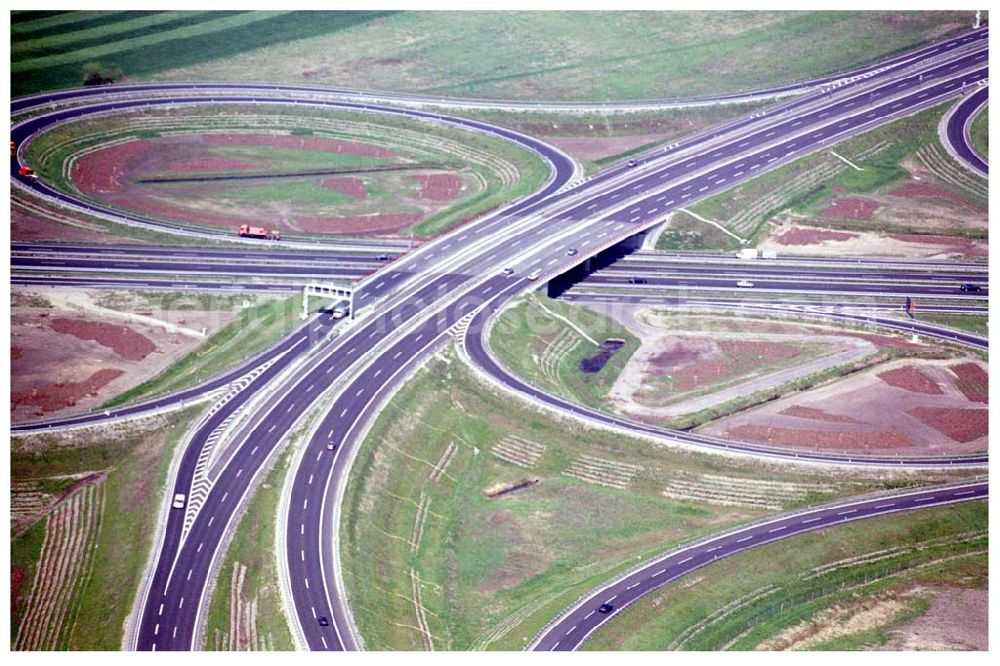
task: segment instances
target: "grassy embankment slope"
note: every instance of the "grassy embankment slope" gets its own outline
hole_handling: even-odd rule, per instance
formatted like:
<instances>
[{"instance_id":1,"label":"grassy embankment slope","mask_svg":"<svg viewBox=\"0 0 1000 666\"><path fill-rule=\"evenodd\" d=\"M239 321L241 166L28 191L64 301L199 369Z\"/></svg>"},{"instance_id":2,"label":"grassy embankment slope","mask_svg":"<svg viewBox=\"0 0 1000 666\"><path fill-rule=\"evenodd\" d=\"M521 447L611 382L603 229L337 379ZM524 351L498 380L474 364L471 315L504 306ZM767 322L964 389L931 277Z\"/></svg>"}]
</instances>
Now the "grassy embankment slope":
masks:
<instances>
[{"instance_id":1,"label":"grassy embankment slope","mask_svg":"<svg viewBox=\"0 0 1000 666\"><path fill-rule=\"evenodd\" d=\"M415 205L417 182L411 176L426 171L454 173L465 184L455 201L440 206L408 230L418 237L430 237L538 189L550 175L547 165L536 155L502 139L411 119L296 107L260 107L247 114L246 110L220 106L194 109L144 110L120 115L88 119L59 126L30 143L25 157L46 181L73 192L75 188L66 168L80 155L101 146L130 139L150 140L209 131L244 133L272 131L275 126L294 135L369 143L397 155L392 159L265 146L226 146L225 153L230 159L266 165L269 173L291 173L335 169L364 178L366 195L358 200L330 188L317 186L318 176L243 181L221 187L215 183L193 191L190 184L163 183L146 186L141 192L199 210L231 210L240 204L252 208L264 203L299 214L348 217L383 212L420 212ZM353 174L351 168L377 168L384 165L409 167L405 170ZM229 173L212 171L185 175L219 176ZM174 173L146 175L177 177ZM198 224L181 218L187 224Z\"/></svg>"},{"instance_id":2,"label":"grassy embankment slope","mask_svg":"<svg viewBox=\"0 0 1000 666\"><path fill-rule=\"evenodd\" d=\"M971 142L973 147L983 158L988 160L988 138L989 120L988 105L984 105L972 122L969 130Z\"/></svg>"},{"instance_id":3,"label":"grassy embankment slope","mask_svg":"<svg viewBox=\"0 0 1000 666\"><path fill-rule=\"evenodd\" d=\"M212 310L222 307L239 311L236 318L206 340L197 348L156 376L106 402L101 408L116 406L182 389L232 368L275 343L300 324L301 300L299 296L276 299L247 296L223 296L201 294L182 300L186 310L193 305ZM144 295L148 302L167 307L176 300L177 294L152 292ZM244 309L240 303L246 299L252 303Z\"/></svg>"},{"instance_id":4,"label":"grassy embankment slope","mask_svg":"<svg viewBox=\"0 0 1000 666\"><path fill-rule=\"evenodd\" d=\"M859 166L861 170L852 168L826 150L802 158L691 206L692 212L721 224L734 234L754 244L768 234L767 221L780 214L794 215L805 219L818 217L832 194L881 194L909 176L903 161L921 159L918 153L938 146L937 127L941 117L951 105L940 105L836 144L831 149ZM676 214L657 244L657 249L667 251L731 251L741 246L737 239L681 211ZM928 232L927 226L898 220L892 223L863 220L835 219L823 217L823 228L902 234ZM982 188L975 182L969 182L970 190L944 179L936 179L935 186L984 206L987 200L979 192ZM952 227L938 231L957 237L981 238L986 233L978 228ZM947 177L962 170L939 148L934 164L945 169Z\"/></svg>"},{"instance_id":5,"label":"grassy embankment slope","mask_svg":"<svg viewBox=\"0 0 1000 666\"><path fill-rule=\"evenodd\" d=\"M11 637L16 636L22 620L34 604L46 604L49 624L45 630L55 636L45 649L96 650L118 650L121 646L123 626L137 592L146 559L156 535L155 529L168 467L175 448L182 440L189 424L197 419L203 408L198 407L121 426L76 430L60 434L17 437L12 440L11 481L60 478L98 472L104 476L93 483L100 484L103 496L96 533L83 548L89 555L75 577L60 584L61 596L31 599L31 589L43 553L42 540L49 519L44 517L11 541L11 566L24 572L24 581L13 603L17 610L11 615Z\"/></svg>"},{"instance_id":6,"label":"grassy embankment slope","mask_svg":"<svg viewBox=\"0 0 1000 666\"><path fill-rule=\"evenodd\" d=\"M246 510L236 527L223 561L209 607L205 650L291 650L295 648L285 614L275 556L275 524L283 481L290 464L290 454L285 451L254 493Z\"/></svg>"},{"instance_id":7,"label":"grassy embankment slope","mask_svg":"<svg viewBox=\"0 0 1000 666\"><path fill-rule=\"evenodd\" d=\"M987 503L976 502L860 521L766 545L730 557L669 584L622 611L584 645L589 650L737 650L776 649L846 650L878 648L892 637L886 632L926 613L940 590L985 589L988 581ZM982 608L984 630L986 610Z\"/></svg>"},{"instance_id":8,"label":"grassy embankment slope","mask_svg":"<svg viewBox=\"0 0 1000 666\"><path fill-rule=\"evenodd\" d=\"M533 292L520 299L502 312L492 330L489 339L490 348L501 363L515 374L541 388L592 407L602 408L605 397L626 364L639 345L639 340L621 324L584 306L566 303ZM579 362L598 353L599 347L585 337L581 332L600 343L609 338L623 339L626 343L608 361L597 373L582 373Z\"/></svg>"},{"instance_id":9,"label":"grassy embankment slope","mask_svg":"<svg viewBox=\"0 0 1000 666\"><path fill-rule=\"evenodd\" d=\"M921 482L916 475L886 477L866 469L846 472L777 466L673 450L552 417L485 386L452 350L437 355L397 394L375 422L358 455L346 492L341 538L345 581L358 625L369 649L519 649L557 612L583 592L644 557L682 541L778 510L869 490Z\"/></svg>"}]
</instances>

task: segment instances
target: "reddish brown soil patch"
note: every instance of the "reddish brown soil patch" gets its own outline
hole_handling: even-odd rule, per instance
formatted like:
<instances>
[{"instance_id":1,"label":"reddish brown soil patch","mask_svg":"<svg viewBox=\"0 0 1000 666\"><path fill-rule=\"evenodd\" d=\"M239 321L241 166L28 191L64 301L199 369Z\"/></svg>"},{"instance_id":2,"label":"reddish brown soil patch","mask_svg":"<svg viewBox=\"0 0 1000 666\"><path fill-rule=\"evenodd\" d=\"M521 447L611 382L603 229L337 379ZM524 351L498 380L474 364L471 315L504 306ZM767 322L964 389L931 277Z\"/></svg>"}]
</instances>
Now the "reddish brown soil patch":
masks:
<instances>
[{"instance_id":1,"label":"reddish brown soil patch","mask_svg":"<svg viewBox=\"0 0 1000 666\"><path fill-rule=\"evenodd\" d=\"M399 213L379 213L374 215L346 217L289 216L289 224L270 222L269 227L286 231L293 226L306 233L356 235L390 234L399 232L406 227L422 219L425 214L418 212L403 212ZM234 233L240 224L259 224L261 219L203 212L141 197L117 197L114 202L120 206L161 218L182 220L232 229Z\"/></svg>"},{"instance_id":2,"label":"reddish brown soil patch","mask_svg":"<svg viewBox=\"0 0 1000 666\"><path fill-rule=\"evenodd\" d=\"M207 134L202 137L205 143L216 145L233 145L262 146L297 149L320 152L331 152L357 156L386 157L395 157L394 152L372 145L324 138L280 135L252 134Z\"/></svg>"},{"instance_id":3,"label":"reddish brown soil patch","mask_svg":"<svg viewBox=\"0 0 1000 666\"><path fill-rule=\"evenodd\" d=\"M802 350L795 345L784 343L755 341L751 342L735 341L718 341L718 347L726 357L709 360L679 369L674 374L676 388L680 390L689 390L710 384L731 376L744 374L763 364L793 359L801 354Z\"/></svg>"},{"instance_id":4,"label":"reddish brown soil patch","mask_svg":"<svg viewBox=\"0 0 1000 666\"><path fill-rule=\"evenodd\" d=\"M913 366L907 366L877 374L880 379L891 386L897 387L912 392L926 394L942 394L943 392L936 382Z\"/></svg>"},{"instance_id":5,"label":"reddish brown soil patch","mask_svg":"<svg viewBox=\"0 0 1000 666\"><path fill-rule=\"evenodd\" d=\"M63 382L45 385L20 393L11 393L12 409L22 404L38 406L37 415L75 405L79 399L89 394L95 394L100 388L121 376L124 371L116 369L103 369L94 373L83 382Z\"/></svg>"},{"instance_id":6,"label":"reddish brown soil patch","mask_svg":"<svg viewBox=\"0 0 1000 666\"><path fill-rule=\"evenodd\" d=\"M298 217L294 221L301 230L307 233L332 233L356 235L363 235L389 233L395 232L423 218L423 213L382 213L366 216L342 217Z\"/></svg>"},{"instance_id":7,"label":"reddish brown soil patch","mask_svg":"<svg viewBox=\"0 0 1000 666\"><path fill-rule=\"evenodd\" d=\"M833 192L838 193L843 193L847 192L847 188L842 185L836 184L834 184L831 188Z\"/></svg>"},{"instance_id":8,"label":"reddish brown soil patch","mask_svg":"<svg viewBox=\"0 0 1000 666\"><path fill-rule=\"evenodd\" d=\"M963 363L949 368L957 377L955 384L956 388L964 394L969 401L975 402L988 403L988 375L979 365L972 363Z\"/></svg>"},{"instance_id":9,"label":"reddish brown soil patch","mask_svg":"<svg viewBox=\"0 0 1000 666\"><path fill-rule=\"evenodd\" d=\"M793 228L779 236L775 237L775 241L781 245L792 246L801 246L818 244L828 240L839 241L843 241L858 237L857 234L824 230L812 229Z\"/></svg>"},{"instance_id":10,"label":"reddish brown soil patch","mask_svg":"<svg viewBox=\"0 0 1000 666\"><path fill-rule=\"evenodd\" d=\"M835 200L820 213L825 217L831 217L843 219L866 220L870 219L878 207L877 203L863 199L855 198L844 198Z\"/></svg>"},{"instance_id":11,"label":"reddish brown soil patch","mask_svg":"<svg viewBox=\"0 0 1000 666\"><path fill-rule=\"evenodd\" d=\"M11 361L21 358L24 350L22 348L15 346L11 346Z\"/></svg>"},{"instance_id":12,"label":"reddish brown soil patch","mask_svg":"<svg viewBox=\"0 0 1000 666\"><path fill-rule=\"evenodd\" d=\"M454 200L458 195L461 187L461 180L457 175L449 173L440 173L436 174L420 174L413 176L421 185L421 189L414 198L441 202Z\"/></svg>"},{"instance_id":13,"label":"reddish brown soil patch","mask_svg":"<svg viewBox=\"0 0 1000 666\"><path fill-rule=\"evenodd\" d=\"M737 372L727 361L721 359L717 359L693 365L677 370L674 374L676 388L680 390L689 390L716 382Z\"/></svg>"},{"instance_id":14,"label":"reddish brown soil patch","mask_svg":"<svg viewBox=\"0 0 1000 666\"><path fill-rule=\"evenodd\" d=\"M79 191L90 196L95 196L117 191L122 187L129 161L143 154L152 147L148 140L136 140L102 149L79 158L73 166L72 179Z\"/></svg>"},{"instance_id":15,"label":"reddish brown soil patch","mask_svg":"<svg viewBox=\"0 0 1000 666\"><path fill-rule=\"evenodd\" d=\"M845 331L841 334L862 339L871 342L879 349L919 350L926 349L925 345L910 342L887 336L883 336L875 334L865 334Z\"/></svg>"},{"instance_id":16,"label":"reddish brown soil patch","mask_svg":"<svg viewBox=\"0 0 1000 666\"><path fill-rule=\"evenodd\" d=\"M258 168L260 166L252 162L247 162L217 158L209 159L193 159L178 161L173 161L168 164L168 171L172 173L183 173L213 171L224 171L247 170Z\"/></svg>"},{"instance_id":17,"label":"reddish brown soil patch","mask_svg":"<svg viewBox=\"0 0 1000 666\"><path fill-rule=\"evenodd\" d=\"M904 197L927 197L940 198L950 200L960 204L969 205L960 195L945 189L935 187L921 183L915 183L911 182L904 185L891 192L891 196Z\"/></svg>"},{"instance_id":18,"label":"reddish brown soil patch","mask_svg":"<svg viewBox=\"0 0 1000 666\"><path fill-rule=\"evenodd\" d=\"M966 443L986 436L988 432L988 409L965 409L949 408L917 407L906 412L926 424L957 442Z\"/></svg>"},{"instance_id":19,"label":"reddish brown soil patch","mask_svg":"<svg viewBox=\"0 0 1000 666\"><path fill-rule=\"evenodd\" d=\"M26 578L26 569L18 566L12 566L10 574L11 578L10 594L11 598L11 615L14 616L17 611L17 606L16 602L21 588Z\"/></svg>"},{"instance_id":20,"label":"reddish brown soil patch","mask_svg":"<svg viewBox=\"0 0 1000 666\"><path fill-rule=\"evenodd\" d=\"M104 233L98 226L93 230L60 223L41 216L27 213L11 205L11 239L18 241L62 241L85 242L108 242L108 240L121 240Z\"/></svg>"},{"instance_id":21,"label":"reddish brown soil patch","mask_svg":"<svg viewBox=\"0 0 1000 666\"><path fill-rule=\"evenodd\" d=\"M728 430L730 438L777 445L784 445L798 448L824 450L857 449L892 449L913 447L913 443L906 434L896 430L860 432L831 432L756 425L742 425Z\"/></svg>"},{"instance_id":22,"label":"reddish brown soil patch","mask_svg":"<svg viewBox=\"0 0 1000 666\"><path fill-rule=\"evenodd\" d=\"M701 358L702 353L698 351L688 349L679 346L674 349L662 352L655 355L651 356L648 362L653 374L657 374L664 373L678 366L692 363Z\"/></svg>"},{"instance_id":23,"label":"reddish brown soil patch","mask_svg":"<svg viewBox=\"0 0 1000 666\"><path fill-rule=\"evenodd\" d=\"M166 203L155 199L138 196L119 196L114 198L113 202L118 206L156 217L168 219L177 219L197 223L224 227L232 229L235 234L240 224L259 224L260 219L239 216L234 214L215 214ZM279 228L278 224L273 224L273 228Z\"/></svg>"},{"instance_id":24,"label":"reddish brown soil patch","mask_svg":"<svg viewBox=\"0 0 1000 666\"><path fill-rule=\"evenodd\" d=\"M340 178L326 178L321 181L321 186L338 191L351 197L357 199L364 199L368 196L364 185L364 181L360 178L350 177L342 177Z\"/></svg>"},{"instance_id":25,"label":"reddish brown soil patch","mask_svg":"<svg viewBox=\"0 0 1000 666\"><path fill-rule=\"evenodd\" d=\"M763 362L773 362L786 360L794 358L801 354L801 350L795 345L785 343L756 341L751 342L722 340L718 342L719 348L729 356L749 364Z\"/></svg>"},{"instance_id":26,"label":"reddish brown soil patch","mask_svg":"<svg viewBox=\"0 0 1000 666\"><path fill-rule=\"evenodd\" d=\"M837 423L856 424L863 423L849 416L829 413L821 409L795 405L780 412L779 414L814 420Z\"/></svg>"},{"instance_id":27,"label":"reddish brown soil patch","mask_svg":"<svg viewBox=\"0 0 1000 666\"><path fill-rule=\"evenodd\" d=\"M888 237L902 242L932 245L941 245L948 246L947 250L956 253L976 257L988 257L988 244L980 240L967 238L935 235L909 234L893 234Z\"/></svg>"},{"instance_id":28,"label":"reddish brown soil patch","mask_svg":"<svg viewBox=\"0 0 1000 666\"><path fill-rule=\"evenodd\" d=\"M155 344L145 336L126 327L107 323L64 318L58 318L51 321L52 330L86 340L93 340L105 347L111 348L120 356L129 360L140 360L156 349Z\"/></svg>"},{"instance_id":29,"label":"reddish brown soil patch","mask_svg":"<svg viewBox=\"0 0 1000 666\"><path fill-rule=\"evenodd\" d=\"M718 322L718 327L723 330L739 332L756 333L799 334L808 334L814 332L813 329L796 324L791 324L771 322L749 321L725 320Z\"/></svg>"}]
</instances>

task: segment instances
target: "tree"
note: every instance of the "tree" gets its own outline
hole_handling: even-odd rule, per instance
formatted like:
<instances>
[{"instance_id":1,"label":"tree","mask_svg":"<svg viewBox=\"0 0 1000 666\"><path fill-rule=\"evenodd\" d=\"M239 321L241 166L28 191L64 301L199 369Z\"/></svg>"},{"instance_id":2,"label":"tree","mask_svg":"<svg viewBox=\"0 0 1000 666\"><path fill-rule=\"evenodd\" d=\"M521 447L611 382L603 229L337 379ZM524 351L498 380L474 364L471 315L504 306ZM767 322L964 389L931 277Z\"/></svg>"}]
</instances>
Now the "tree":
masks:
<instances>
[{"instance_id":1,"label":"tree","mask_svg":"<svg viewBox=\"0 0 1000 666\"><path fill-rule=\"evenodd\" d=\"M83 85L88 86L110 84L124 76L122 70L117 67L105 67L99 61L86 62L83 66Z\"/></svg>"}]
</instances>

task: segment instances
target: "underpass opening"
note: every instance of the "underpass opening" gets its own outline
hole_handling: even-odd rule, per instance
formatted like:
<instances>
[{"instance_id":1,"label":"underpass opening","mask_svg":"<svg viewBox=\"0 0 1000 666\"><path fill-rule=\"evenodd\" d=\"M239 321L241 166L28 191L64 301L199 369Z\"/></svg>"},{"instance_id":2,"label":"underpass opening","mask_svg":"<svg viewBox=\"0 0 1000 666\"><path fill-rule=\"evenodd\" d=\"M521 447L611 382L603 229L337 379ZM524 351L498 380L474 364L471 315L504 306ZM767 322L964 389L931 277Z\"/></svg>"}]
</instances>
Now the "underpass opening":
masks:
<instances>
[{"instance_id":1,"label":"underpass opening","mask_svg":"<svg viewBox=\"0 0 1000 666\"><path fill-rule=\"evenodd\" d=\"M630 236L590 257L584 258L580 263L563 273L552 278L546 285L546 293L549 298L558 298L569 289L593 273L608 267L623 258L642 248L646 236L649 230L644 230L634 235Z\"/></svg>"}]
</instances>

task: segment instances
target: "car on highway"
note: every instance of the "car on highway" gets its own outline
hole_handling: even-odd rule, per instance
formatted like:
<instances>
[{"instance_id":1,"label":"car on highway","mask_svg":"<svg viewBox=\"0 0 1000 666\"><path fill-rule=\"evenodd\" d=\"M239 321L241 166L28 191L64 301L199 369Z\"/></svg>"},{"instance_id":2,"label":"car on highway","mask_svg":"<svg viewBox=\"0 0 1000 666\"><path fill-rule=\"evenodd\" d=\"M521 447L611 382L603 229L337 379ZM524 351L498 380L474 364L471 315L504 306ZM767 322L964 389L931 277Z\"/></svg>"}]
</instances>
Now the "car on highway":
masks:
<instances>
[{"instance_id":1,"label":"car on highway","mask_svg":"<svg viewBox=\"0 0 1000 666\"><path fill-rule=\"evenodd\" d=\"M513 268L508 267L503 269L502 274L506 276L512 275L514 272Z\"/></svg>"},{"instance_id":2,"label":"car on highway","mask_svg":"<svg viewBox=\"0 0 1000 666\"><path fill-rule=\"evenodd\" d=\"M566 255L569 256L574 256L578 254L578 249L576 248L571 248L567 250Z\"/></svg>"},{"instance_id":3,"label":"car on highway","mask_svg":"<svg viewBox=\"0 0 1000 666\"><path fill-rule=\"evenodd\" d=\"M376 257L376 260L381 261L389 261L391 257L387 254L381 254Z\"/></svg>"},{"instance_id":4,"label":"car on highway","mask_svg":"<svg viewBox=\"0 0 1000 666\"><path fill-rule=\"evenodd\" d=\"M331 451L335 450L336 446L334 443L327 443L326 448L327 450Z\"/></svg>"},{"instance_id":5,"label":"car on highway","mask_svg":"<svg viewBox=\"0 0 1000 666\"><path fill-rule=\"evenodd\" d=\"M981 292L981 286L971 283L967 283L960 287L961 291L966 292Z\"/></svg>"},{"instance_id":6,"label":"car on highway","mask_svg":"<svg viewBox=\"0 0 1000 666\"><path fill-rule=\"evenodd\" d=\"M614 606L609 603L602 603L598 609L598 613L607 614L614 610Z\"/></svg>"},{"instance_id":7,"label":"car on highway","mask_svg":"<svg viewBox=\"0 0 1000 666\"><path fill-rule=\"evenodd\" d=\"M631 159L627 161L627 165L629 168L633 168L637 166L639 162L635 159Z\"/></svg>"},{"instance_id":8,"label":"car on highway","mask_svg":"<svg viewBox=\"0 0 1000 666\"><path fill-rule=\"evenodd\" d=\"M528 280L537 280L540 276L540 272L539 270L535 270L526 276Z\"/></svg>"},{"instance_id":9,"label":"car on highway","mask_svg":"<svg viewBox=\"0 0 1000 666\"><path fill-rule=\"evenodd\" d=\"M175 494L172 505L173 509L183 509L185 505L186 495L178 493L179 494Z\"/></svg>"},{"instance_id":10,"label":"car on highway","mask_svg":"<svg viewBox=\"0 0 1000 666\"><path fill-rule=\"evenodd\" d=\"M641 277L631 277L627 280L629 284L648 284L648 279Z\"/></svg>"},{"instance_id":11,"label":"car on highway","mask_svg":"<svg viewBox=\"0 0 1000 666\"><path fill-rule=\"evenodd\" d=\"M319 615L318 620L319 625L325 627L330 625L329 618L326 616L320 616Z\"/></svg>"},{"instance_id":12,"label":"car on highway","mask_svg":"<svg viewBox=\"0 0 1000 666\"><path fill-rule=\"evenodd\" d=\"M332 317L335 319L339 319L344 318L347 314L347 309L343 307L335 307L332 312Z\"/></svg>"},{"instance_id":13,"label":"car on highway","mask_svg":"<svg viewBox=\"0 0 1000 666\"><path fill-rule=\"evenodd\" d=\"M737 282L736 285L741 288L752 288L755 284L751 281L745 279Z\"/></svg>"}]
</instances>

